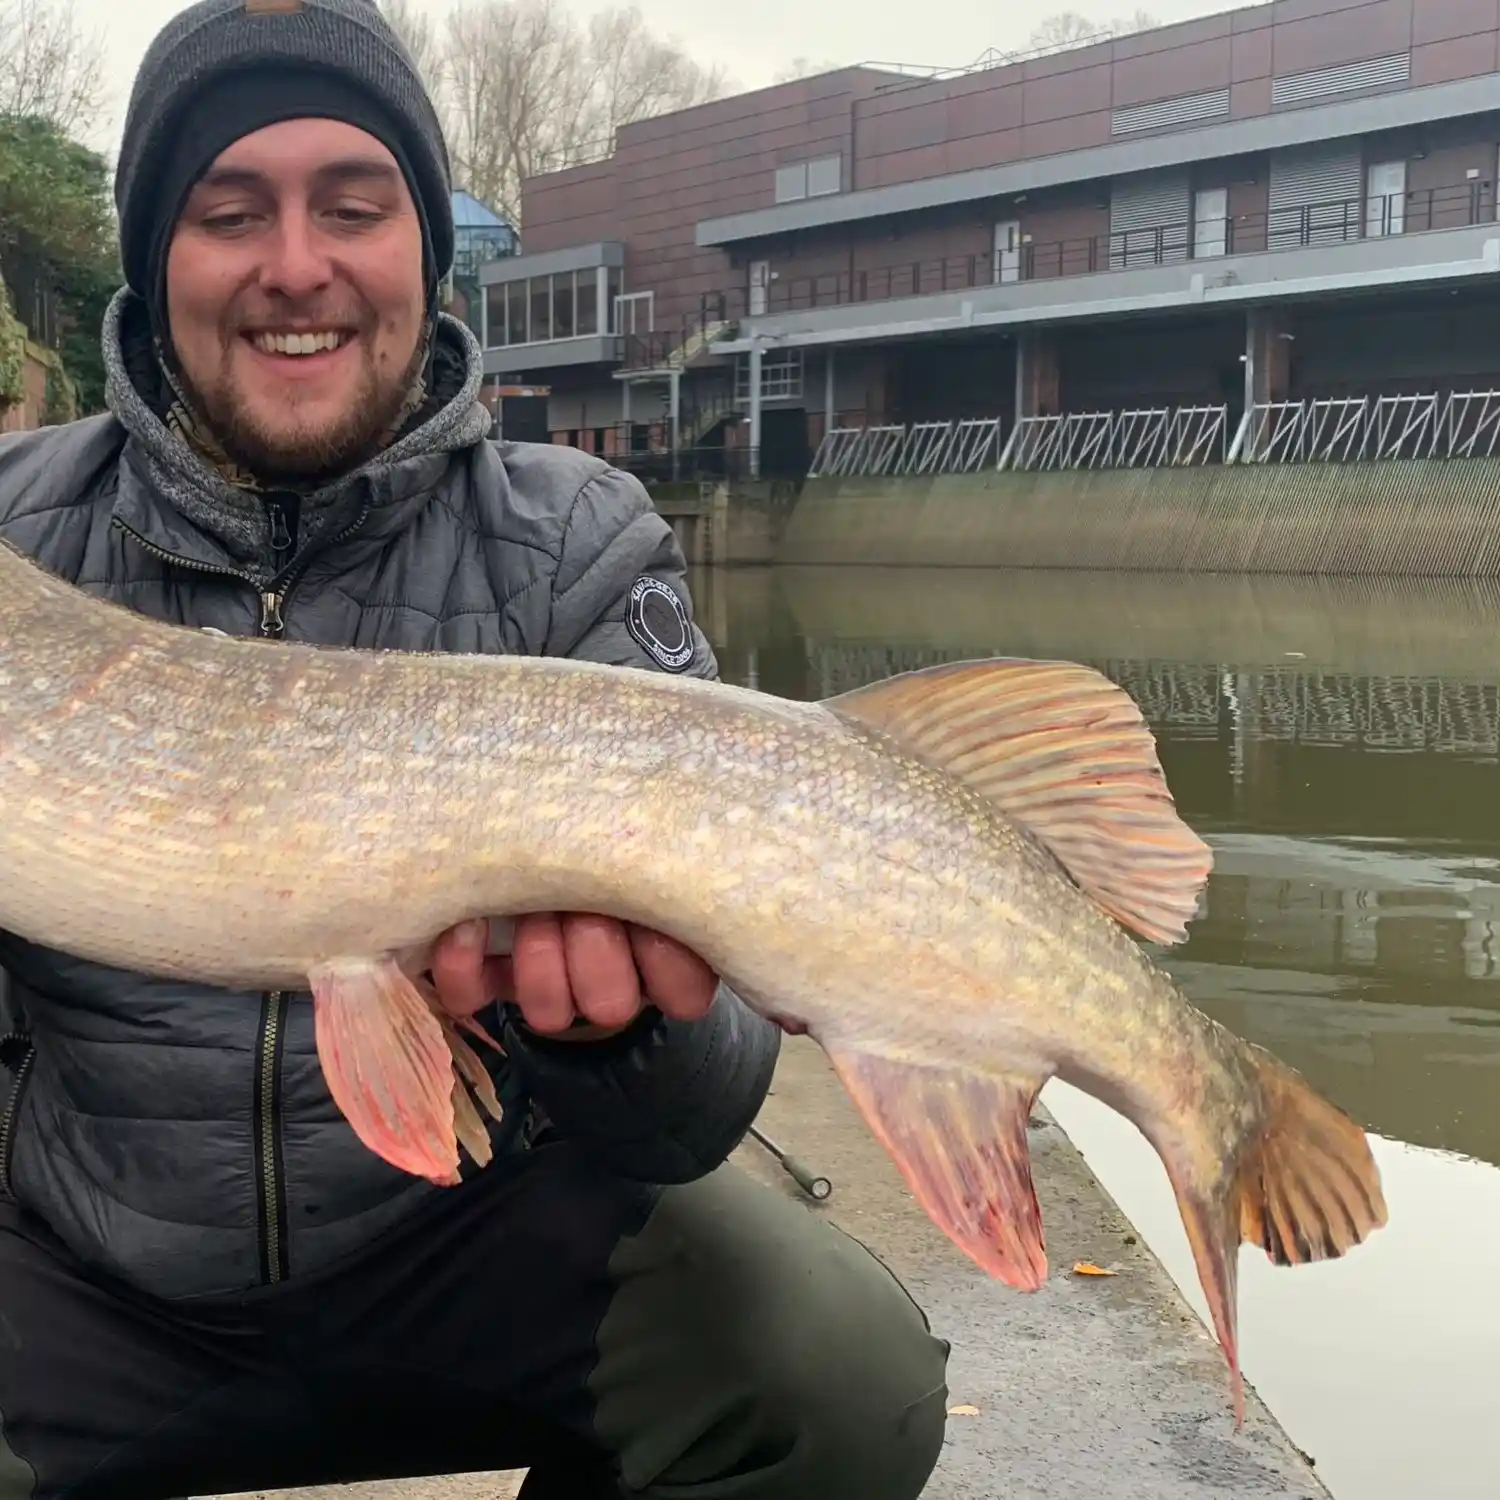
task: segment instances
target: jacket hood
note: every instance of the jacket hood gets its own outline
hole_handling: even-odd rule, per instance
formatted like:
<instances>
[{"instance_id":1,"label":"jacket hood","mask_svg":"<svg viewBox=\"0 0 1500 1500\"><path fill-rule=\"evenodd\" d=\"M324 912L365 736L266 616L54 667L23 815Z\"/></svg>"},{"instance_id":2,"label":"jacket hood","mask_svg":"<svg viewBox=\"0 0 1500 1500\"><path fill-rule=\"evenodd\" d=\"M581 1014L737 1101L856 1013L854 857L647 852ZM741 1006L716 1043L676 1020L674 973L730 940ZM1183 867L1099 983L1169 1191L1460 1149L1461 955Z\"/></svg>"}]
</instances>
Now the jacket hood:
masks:
<instances>
[{"instance_id":1,"label":"jacket hood","mask_svg":"<svg viewBox=\"0 0 1500 1500\"><path fill-rule=\"evenodd\" d=\"M235 484L182 435L172 415L178 399L156 356L145 303L126 287L112 298L103 321L102 341L108 408L128 435L122 459L146 493L172 507L185 520L217 542L236 561L248 567L268 567L272 556L269 516L257 490ZM483 374L481 346L468 327L448 314L439 314L426 370L424 398L387 447L363 465L301 496L303 536L308 540L338 523L374 493L411 492L414 479L440 474L446 465L437 461L486 439L492 417L478 399Z\"/></svg>"}]
</instances>

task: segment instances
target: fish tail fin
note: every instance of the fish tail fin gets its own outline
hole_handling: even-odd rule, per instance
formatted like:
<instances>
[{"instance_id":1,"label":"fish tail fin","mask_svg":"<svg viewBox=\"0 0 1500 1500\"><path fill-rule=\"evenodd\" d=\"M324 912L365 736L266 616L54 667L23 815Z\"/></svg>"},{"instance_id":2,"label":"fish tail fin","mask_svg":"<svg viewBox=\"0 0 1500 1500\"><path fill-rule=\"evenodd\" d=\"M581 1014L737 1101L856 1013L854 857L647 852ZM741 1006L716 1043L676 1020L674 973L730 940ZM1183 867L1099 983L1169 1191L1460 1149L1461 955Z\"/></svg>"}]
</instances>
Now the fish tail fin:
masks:
<instances>
[{"instance_id":1,"label":"fish tail fin","mask_svg":"<svg viewBox=\"0 0 1500 1500\"><path fill-rule=\"evenodd\" d=\"M1275 1264L1290 1265L1339 1258L1388 1221L1379 1172L1365 1130L1343 1111L1317 1093L1297 1073L1260 1049L1251 1050L1267 1106L1264 1128L1242 1161L1239 1176L1239 1229L1242 1242L1260 1245Z\"/></svg>"},{"instance_id":2,"label":"fish tail fin","mask_svg":"<svg viewBox=\"0 0 1500 1500\"><path fill-rule=\"evenodd\" d=\"M324 962L308 975L314 998L315 1035L320 1062L332 1097L362 1143L398 1168L445 1186L459 1183L459 1144L482 1166L491 1158L490 1142L470 1093L498 1120L502 1110L488 1075L456 1024L442 1012L430 988L407 975L391 957Z\"/></svg>"},{"instance_id":3,"label":"fish tail fin","mask_svg":"<svg viewBox=\"0 0 1500 1500\"><path fill-rule=\"evenodd\" d=\"M1379 1173L1365 1131L1343 1111L1317 1093L1294 1071L1260 1048L1249 1048L1249 1058L1258 1075L1265 1106L1262 1125L1248 1145L1233 1176L1208 1193L1193 1188L1167 1165L1218 1339L1230 1367L1237 1427L1244 1421L1243 1380L1238 1361L1236 1303L1238 1249L1244 1243L1259 1245L1278 1266L1340 1258L1388 1221Z\"/></svg>"},{"instance_id":4,"label":"fish tail fin","mask_svg":"<svg viewBox=\"0 0 1500 1500\"><path fill-rule=\"evenodd\" d=\"M824 1047L847 1092L928 1216L979 1267L1017 1290L1034 1291L1046 1281L1047 1263L1041 1217L1031 1174L1028 1138L1030 1111L1044 1080L954 1066L938 1066L847 1045Z\"/></svg>"}]
</instances>

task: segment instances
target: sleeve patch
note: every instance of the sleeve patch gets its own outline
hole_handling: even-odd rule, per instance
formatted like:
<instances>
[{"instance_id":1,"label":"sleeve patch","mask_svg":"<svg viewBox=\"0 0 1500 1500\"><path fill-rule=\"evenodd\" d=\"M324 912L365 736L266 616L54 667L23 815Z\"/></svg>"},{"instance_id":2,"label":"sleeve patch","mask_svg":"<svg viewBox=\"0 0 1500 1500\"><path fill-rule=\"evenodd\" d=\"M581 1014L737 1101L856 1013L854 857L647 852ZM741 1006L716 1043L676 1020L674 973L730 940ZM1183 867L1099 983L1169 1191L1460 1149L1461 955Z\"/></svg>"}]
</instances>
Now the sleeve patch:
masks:
<instances>
[{"instance_id":1,"label":"sleeve patch","mask_svg":"<svg viewBox=\"0 0 1500 1500\"><path fill-rule=\"evenodd\" d=\"M692 663L696 646L694 635L686 610L674 590L657 578L641 575L631 586L626 602L625 625L631 637L654 662L669 672L682 672Z\"/></svg>"}]
</instances>

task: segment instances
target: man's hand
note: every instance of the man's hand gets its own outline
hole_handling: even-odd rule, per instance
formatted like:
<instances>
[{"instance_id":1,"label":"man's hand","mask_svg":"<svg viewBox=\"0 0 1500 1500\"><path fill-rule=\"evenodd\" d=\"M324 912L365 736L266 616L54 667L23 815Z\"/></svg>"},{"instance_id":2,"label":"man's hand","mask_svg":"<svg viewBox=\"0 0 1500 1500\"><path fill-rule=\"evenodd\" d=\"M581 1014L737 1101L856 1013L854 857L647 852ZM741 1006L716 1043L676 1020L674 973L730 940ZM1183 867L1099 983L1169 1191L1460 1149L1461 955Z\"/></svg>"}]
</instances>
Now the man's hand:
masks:
<instances>
[{"instance_id":1,"label":"man's hand","mask_svg":"<svg viewBox=\"0 0 1500 1500\"><path fill-rule=\"evenodd\" d=\"M442 1003L452 1016L468 1017L497 1000L517 1005L531 1030L560 1040L586 1040L622 1030L649 1004L674 1019L695 1020L708 1013L717 990L717 977L697 954L658 932L594 914L540 913L517 918L511 955L487 956L488 922L465 923L442 935L430 960L433 982ZM580 1020L589 1025L570 1030Z\"/></svg>"}]
</instances>

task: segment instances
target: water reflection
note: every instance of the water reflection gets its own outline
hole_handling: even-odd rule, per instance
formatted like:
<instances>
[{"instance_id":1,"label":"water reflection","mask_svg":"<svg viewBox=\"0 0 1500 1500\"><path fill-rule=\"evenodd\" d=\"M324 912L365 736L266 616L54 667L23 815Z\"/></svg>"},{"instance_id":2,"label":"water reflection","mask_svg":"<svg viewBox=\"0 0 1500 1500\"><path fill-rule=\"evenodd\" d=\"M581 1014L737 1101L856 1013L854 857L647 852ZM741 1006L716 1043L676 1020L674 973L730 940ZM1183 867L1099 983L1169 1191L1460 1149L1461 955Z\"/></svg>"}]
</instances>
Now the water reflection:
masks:
<instances>
[{"instance_id":1,"label":"water reflection","mask_svg":"<svg viewBox=\"0 0 1500 1500\"><path fill-rule=\"evenodd\" d=\"M1392 1206L1393 1225L1348 1263L1288 1275L1245 1257L1245 1367L1342 1500L1401 1500L1422 1490L1457 1498L1500 1493L1498 1450L1485 1421L1491 1356L1500 1345L1500 1291L1491 1280L1500 1228L1500 1005L1500 587L1479 583L1234 579L872 569L794 569L706 576L694 581L727 678L795 698L823 696L926 663L990 654L1061 656L1094 664L1133 694L1154 729L1180 810L1214 846L1216 867L1188 943L1163 959L1198 1004L1242 1035L1270 1046L1375 1131ZM1082 1096L1054 1085L1046 1098L1202 1310L1161 1169L1137 1134Z\"/></svg>"}]
</instances>

